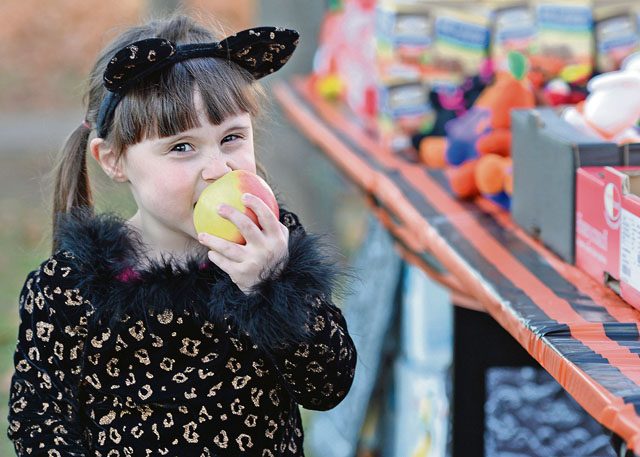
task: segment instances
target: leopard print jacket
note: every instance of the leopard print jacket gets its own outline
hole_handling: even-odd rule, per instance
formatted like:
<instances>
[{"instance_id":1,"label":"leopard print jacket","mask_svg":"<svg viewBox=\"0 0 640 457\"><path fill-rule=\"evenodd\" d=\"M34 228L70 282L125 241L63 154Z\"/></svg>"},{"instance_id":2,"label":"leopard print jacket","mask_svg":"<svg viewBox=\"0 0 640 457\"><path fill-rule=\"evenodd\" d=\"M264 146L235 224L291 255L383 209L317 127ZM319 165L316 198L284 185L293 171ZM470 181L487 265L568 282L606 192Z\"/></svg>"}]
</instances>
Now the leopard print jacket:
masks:
<instances>
[{"instance_id":1,"label":"leopard print jacket","mask_svg":"<svg viewBox=\"0 0 640 457\"><path fill-rule=\"evenodd\" d=\"M137 236L117 215L76 212L61 219L57 231L60 249L27 277L19 299L20 323L9 402L9 435L19 455L40 456L263 456L303 456L303 434L299 406L324 411L338 404L350 390L356 366L356 351L341 312L332 302L332 293L344 277L319 237L306 233L295 214L282 209L281 220L290 230L289 257L280 273L267 273L247 296L218 267L202 258L193 258L181 267L164 258L142 271L134 270L140 255Z\"/></svg>"}]
</instances>

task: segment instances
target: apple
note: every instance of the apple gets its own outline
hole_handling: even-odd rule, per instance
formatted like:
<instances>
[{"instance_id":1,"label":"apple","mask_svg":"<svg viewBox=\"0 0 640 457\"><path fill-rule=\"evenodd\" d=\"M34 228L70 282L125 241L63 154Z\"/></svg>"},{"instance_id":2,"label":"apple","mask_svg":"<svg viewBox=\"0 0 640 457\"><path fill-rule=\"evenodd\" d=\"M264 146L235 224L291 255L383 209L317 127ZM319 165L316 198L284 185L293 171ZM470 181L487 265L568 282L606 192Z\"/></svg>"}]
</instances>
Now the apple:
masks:
<instances>
[{"instance_id":1,"label":"apple","mask_svg":"<svg viewBox=\"0 0 640 457\"><path fill-rule=\"evenodd\" d=\"M246 241L235 224L219 215L217 211L218 206L223 203L235 208L249 217L254 223L260 227L256 214L242 203L241 198L244 193L250 193L262 199L277 218L279 218L279 208L274 193L263 179L250 171L242 170L233 170L218 179L206 187L199 197L194 209L193 218L197 233L205 232L232 242L245 245Z\"/></svg>"}]
</instances>

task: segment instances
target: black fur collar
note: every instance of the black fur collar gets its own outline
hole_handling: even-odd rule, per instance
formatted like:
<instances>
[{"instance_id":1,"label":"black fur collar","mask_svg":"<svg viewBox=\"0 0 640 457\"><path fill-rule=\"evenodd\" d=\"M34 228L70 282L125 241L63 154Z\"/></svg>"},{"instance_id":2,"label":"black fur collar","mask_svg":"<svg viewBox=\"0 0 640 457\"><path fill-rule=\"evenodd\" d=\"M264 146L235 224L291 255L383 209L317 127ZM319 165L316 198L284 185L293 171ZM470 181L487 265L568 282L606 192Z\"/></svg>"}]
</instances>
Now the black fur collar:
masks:
<instances>
[{"instance_id":1,"label":"black fur collar","mask_svg":"<svg viewBox=\"0 0 640 457\"><path fill-rule=\"evenodd\" d=\"M267 271L249 295L245 295L231 280L229 276L208 260L205 253L193 256L180 266L171 258L146 261L150 266L139 272L139 277L126 281L119 278L123 272L139 264L141 259L146 258L138 232L128 226L122 218L111 213L93 215L86 211L77 211L60 217L56 233L59 249L73 254L77 275L76 279L80 293L90 300L95 310L91 321L100 326L117 327L125 315L147 319L150 314L169 309L182 313L187 312L197 318L220 322L229 318L238 332L249 335L256 344L269 351L284 344L300 341L306 337L305 325L308 319L309 297L330 297L338 281L340 270L334 256L328 253L336 251L318 236L306 234L295 215L281 207L281 222L289 227L289 257L278 277Z\"/></svg>"}]
</instances>

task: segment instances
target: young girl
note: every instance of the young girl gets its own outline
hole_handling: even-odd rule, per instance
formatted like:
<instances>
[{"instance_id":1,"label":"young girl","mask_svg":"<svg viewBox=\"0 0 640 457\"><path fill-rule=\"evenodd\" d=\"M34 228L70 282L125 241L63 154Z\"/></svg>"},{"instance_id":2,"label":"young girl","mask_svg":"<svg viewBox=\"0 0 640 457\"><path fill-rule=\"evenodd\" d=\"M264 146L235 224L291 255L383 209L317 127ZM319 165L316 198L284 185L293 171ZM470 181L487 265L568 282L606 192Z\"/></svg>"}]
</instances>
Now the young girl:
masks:
<instances>
[{"instance_id":1,"label":"young girl","mask_svg":"<svg viewBox=\"0 0 640 457\"><path fill-rule=\"evenodd\" d=\"M183 16L130 29L101 54L91 73L86 121L73 132L65 146L57 172L52 256L27 277L19 300L20 324L10 396L9 435L19 455L68 456L303 456L303 434L298 406L319 410L331 409L345 397L353 379L357 355L341 312L330 302L338 272L315 237L306 233L295 215L281 207L280 221L258 197L246 195L246 205L258 215L260 227L234 208L224 206L218 211L237 226L246 240L244 246L195 232L192 220L194 204L205 187L233 169L256 171L252 130L261 94L256 80L279 69L293 53L298 37L295 31L266 27L249 30L219 42L210 33ZM111 214L94 215L85 157L87 148L112 180L129 185L138 210L128 221Z\"/></svg>"}]
</instances>

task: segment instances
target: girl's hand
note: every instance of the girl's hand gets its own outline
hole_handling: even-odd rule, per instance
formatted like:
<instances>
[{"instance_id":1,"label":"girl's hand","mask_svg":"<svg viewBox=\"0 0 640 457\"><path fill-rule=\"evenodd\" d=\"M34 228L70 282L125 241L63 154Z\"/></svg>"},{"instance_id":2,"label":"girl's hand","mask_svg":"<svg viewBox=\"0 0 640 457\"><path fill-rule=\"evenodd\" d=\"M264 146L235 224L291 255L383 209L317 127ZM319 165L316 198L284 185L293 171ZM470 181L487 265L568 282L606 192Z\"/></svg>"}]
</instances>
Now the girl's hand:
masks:
<instances>
[{"instance_id":1,"label":"girl's hand","mask_svg":"<svg viewBox=\"0 0 640 457\"><path fill-rule=\"evenodd\" d=\"M242 201L244 205L256 214L262 230L247 216L234 208L227 205L221 205L218 214L227 219L237 226L246 241L245 246L205 233L199 233L198 238L199 242L209 248L208 256L210 260L229 275L234 283L246 294L250 293L251 288L262 280L262 274L272 269L277 265L283 265L288 255L288 247L289 233L287 227L282 225L266 204L259 198L251 194L244 194Z\"/></svg>"}]
</instances>

